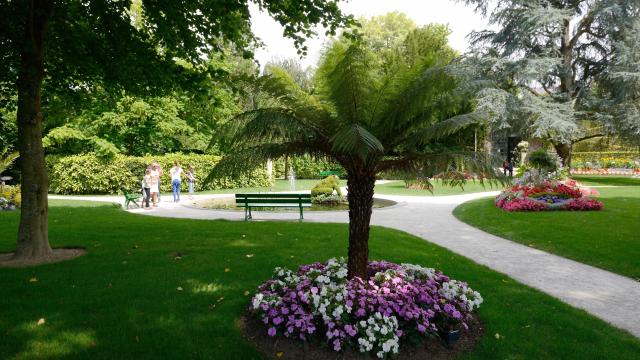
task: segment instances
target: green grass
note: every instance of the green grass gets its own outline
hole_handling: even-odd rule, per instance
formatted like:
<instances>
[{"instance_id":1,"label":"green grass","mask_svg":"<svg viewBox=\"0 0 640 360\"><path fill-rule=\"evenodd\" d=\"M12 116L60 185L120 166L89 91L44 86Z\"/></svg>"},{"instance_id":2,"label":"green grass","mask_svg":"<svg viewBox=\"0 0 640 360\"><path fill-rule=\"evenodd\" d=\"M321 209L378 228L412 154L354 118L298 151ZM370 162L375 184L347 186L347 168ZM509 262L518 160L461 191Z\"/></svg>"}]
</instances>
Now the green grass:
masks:
<instances>
[{"instance_id":1,"label":"green grass","mask_svg":"<svg viewBox=\"0 0 640 360\"><path fill-rule=\"evenodd\" d=\"M274 266L294 266L346 254L347 225L341 224L323 224L288 222L239 222L184 220L147 217L126 213L112 206L81 207L57 206L70 204L53 201L50 211L50 238L53 246L85 246L89 254L71 261L21 269L0 268L0 359L261 359L254 349L243 341L234 322L249 302L249 296L244 295L270 276ZM486 326L486 334L475 350L462 359L636 359L640 351L640 340L568 305L437 246L399 231L374 227L371 234L371 258L401 262L410 262L438 268L457 279L464 279L486 299L479 312ZM14 249L18 220L18 213L1 213L0 219L0 252ZM182 260L176 260L170 255L175 252L184 253ZM45 318L45 325L35 325L39 318Z\"/></svg>"},{"instance_id":2,"label":"green grass","mask_svg":"<svg viewBox=\"0 0 640 360\"><path fill-rule=\"evenodd\" d=\"M610 186L640 186L640 178L628 177L620 177L601 175L593 175L589 176L585 175L578 176L572 176L577 180L584 185L591 186L603 186L601 185Z\"/></svg>"},{"instance_id":3,"label":"green grass","mask_svg":"<svg viewBox=\"0 0 640 360\"><path fill-rule=\"evenodd\" d=\"M479 199L461 205L454 210L454 215L464 222L490 233L536 248L640 280L640 194L640 187L620 187L616 188L600 188L601 197L598 199L604 203L603 211L585 212L526 212L510 213L503 211L495 206L492 198Z\"/></svg>"},{"instance_id":4,"label":"green grass","mask_svg":"<svg viewBox=\"0 0 640 360\"><path fill-rule=\"evenodd\" d=\"M456 186L458 187L445 186L439 181L433 181L434 186L433 193L427 190L411 189L405 188L405 183L401 180L397 180L389 183L381 184L375 186L375 193L380 194L414 196L439 196L456 195L489 191L501 190L503 186L494 184L493 186L486 182L484 186L478 182L470 181L462 187Z\"/></svg>"}]
</instances>

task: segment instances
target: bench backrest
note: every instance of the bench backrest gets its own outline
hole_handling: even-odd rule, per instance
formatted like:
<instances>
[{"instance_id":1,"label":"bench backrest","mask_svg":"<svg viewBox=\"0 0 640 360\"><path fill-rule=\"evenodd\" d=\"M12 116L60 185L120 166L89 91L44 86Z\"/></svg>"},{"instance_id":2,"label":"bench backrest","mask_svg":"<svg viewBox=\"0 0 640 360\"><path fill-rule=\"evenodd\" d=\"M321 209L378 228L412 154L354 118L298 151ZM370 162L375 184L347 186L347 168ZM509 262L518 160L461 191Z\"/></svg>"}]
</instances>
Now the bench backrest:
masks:
<instances>
[{"instance_id":1,"label":"bench backrest","mask_svg":"<svg viewBox=\"0 0 640 360\"><path fill-rule=\"evenodd\" d=\"M251 203L256 204L264 203L267 204L311 204L311 194L291 194L259 193L246 193L244 194L235 194L236 203L241 204Z\"/></svg>"}]
</instances>

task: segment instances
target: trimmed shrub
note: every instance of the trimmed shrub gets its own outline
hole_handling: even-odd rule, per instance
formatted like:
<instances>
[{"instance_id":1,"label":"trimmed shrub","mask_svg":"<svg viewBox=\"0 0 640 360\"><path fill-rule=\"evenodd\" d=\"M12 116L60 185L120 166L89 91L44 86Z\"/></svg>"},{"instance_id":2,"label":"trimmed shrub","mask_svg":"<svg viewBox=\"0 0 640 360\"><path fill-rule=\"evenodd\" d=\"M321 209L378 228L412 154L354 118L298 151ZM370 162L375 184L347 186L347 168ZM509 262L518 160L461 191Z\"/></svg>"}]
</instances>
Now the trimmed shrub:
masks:
<instances>
[{"instance_id":1,"label":"trimmed shrub","mask_svg":"<svg viewBox=\"0 0 640 360\"><path fill-rule=\"evenodd\" d=\"M219 160L220 156L191 154L169 154L161 156L151 156L139 157L118 155L110 159L102 159L93 154L85 154L69 156L47 156L47 161L50 183L50 192L58 194L109 194L120 193L120 189L124 188L134 191L138 190L146 168L151 162L156 161L162 166L164 172L161 182L161 191L171 192L171 183L169 177L169 170L173 165L173 161L177 160L185 170L190 165L194 167L197 180L195 184L197 191L231 188L250 187L264 187L271 186L271 181L265 169L260 168L236 178L225 177L206 184L201 181L205 178Z\"/></svg>"},{"instance_id":2,"label":"trimmed shrub","mask_svg":"<svg viewBox=\"0 0 640 360\"><path fill-rule=\"evenodd\" d=\"M319 195L326 195L324 196L332 195L335 189L336 195L343 196L340 187L339 179L336 175L331 175L322 180L311 189L311 193L312 197Z\"/></svg>"}]
</instances>

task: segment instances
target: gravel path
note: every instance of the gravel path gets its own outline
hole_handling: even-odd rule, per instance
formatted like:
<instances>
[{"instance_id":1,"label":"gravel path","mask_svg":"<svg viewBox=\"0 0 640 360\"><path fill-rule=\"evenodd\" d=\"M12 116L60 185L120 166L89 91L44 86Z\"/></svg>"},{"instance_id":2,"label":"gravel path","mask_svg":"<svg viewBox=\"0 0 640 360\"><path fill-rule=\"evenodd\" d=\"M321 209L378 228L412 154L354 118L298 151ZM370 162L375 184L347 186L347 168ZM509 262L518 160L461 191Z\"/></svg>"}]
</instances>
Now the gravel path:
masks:
<instances>
[{"instance_id":1,"label":"gravel path","mask_svg":"<svg viewBox=\"0 0 640 360\"><path fill-rule=\"evenodd\" d=\"M640 338L640 282L635 280L491 235L459 221L452 214L453 209L460 204L481 197L494 196L499 192L485 192L472 194L436 197L428 196L399 196L377 195L377 197L397 201L398 205L374 210L371 224L402 230L449 249L454 252L509 276L521 282L555 297L573 306L583 309L615 326L626 330ZM128 210L132 212L152 216L179 218L244 220L244 211L204 210L191 207L194 201L184 200L181 204L161 202L159 207L150 211L139 209ZM304 222L348 222L347 211L324 212L306 211ZM267 212L253 211L254 221L276 220L297 221L297 212ZM50 199L71 199L115 202L122 203L122 197L60 196L50 196ZM217 195L198 195L193 200L234 196L227 194Z\"/></svg>"}]
</instances>

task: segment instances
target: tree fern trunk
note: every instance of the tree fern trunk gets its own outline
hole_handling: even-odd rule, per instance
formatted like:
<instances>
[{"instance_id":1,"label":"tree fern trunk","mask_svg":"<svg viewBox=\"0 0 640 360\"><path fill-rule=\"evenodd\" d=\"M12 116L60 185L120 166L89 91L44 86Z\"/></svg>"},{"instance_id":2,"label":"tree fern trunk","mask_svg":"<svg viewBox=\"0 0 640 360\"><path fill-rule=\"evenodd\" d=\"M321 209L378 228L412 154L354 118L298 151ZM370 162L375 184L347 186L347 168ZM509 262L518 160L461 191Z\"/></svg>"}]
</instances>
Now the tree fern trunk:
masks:
<instances>
[{"instance_id":1,"label":"tree fern trunk","mask_svg":"<svg viewBox=\"0 0 640 360\"><path fill-rule=\"evenodd\" d=\"M357 172L348 171L348 181L349 223L348 273L349 278L357 277L366 278L368 261L368 246L370 222L372 211L374 187L375 183L375 175L371 173L361 171Z\"/></svg>"},{"instance_id":2,"label":"tree fern trunk","mask_svg":"<svg viewBox=\"0 0 640 360\"><path fill-rule=\"evenodd\" d=\"M18 123L18 147L20 154L22 203L17 245L15 258L33 258L44 257L52 253L48 240L48 205L47 201L48 179L44 159L44 153L42 141L42 129L43 115L41 111L41 89L44 72L44 41L47 24L52 11L53 2L44 1L31 1L30 10L25 22L24 36L21 51L20 69L17 81L18 97L17 119Z\"/></svg>"}]
</instances>

